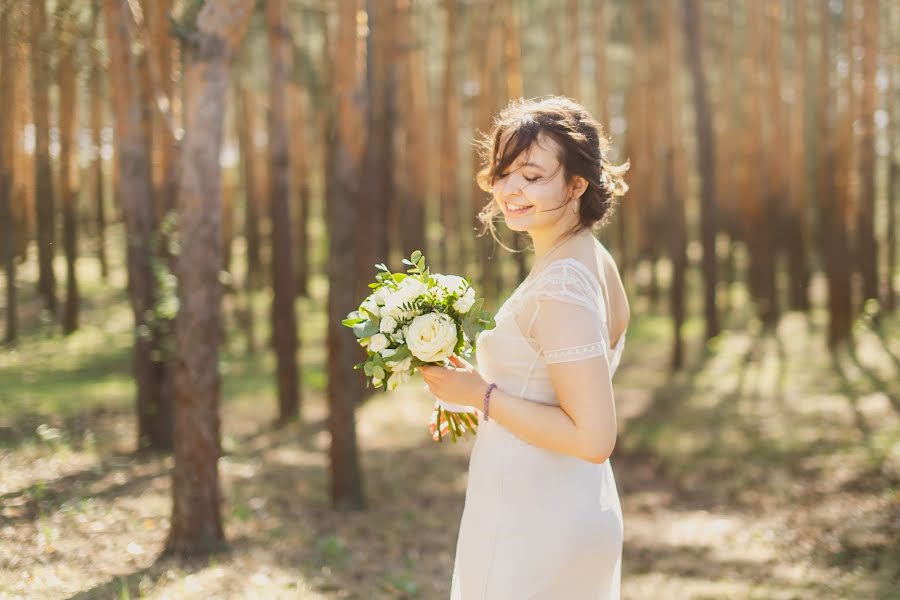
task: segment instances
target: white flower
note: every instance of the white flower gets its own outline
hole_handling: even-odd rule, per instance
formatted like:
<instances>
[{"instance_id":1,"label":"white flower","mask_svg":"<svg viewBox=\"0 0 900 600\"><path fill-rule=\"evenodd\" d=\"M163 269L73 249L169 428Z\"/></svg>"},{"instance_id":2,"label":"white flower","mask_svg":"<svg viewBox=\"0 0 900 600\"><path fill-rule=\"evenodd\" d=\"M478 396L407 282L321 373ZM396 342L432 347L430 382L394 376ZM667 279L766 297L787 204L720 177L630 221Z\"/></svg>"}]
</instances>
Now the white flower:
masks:
<instances>
[{"instance_id":1,"label":"white flower","mask_svg":"<svg viewBox=\"0 0 900 600\"><path fill-rule=\"evenodd\" d=\"M433 276L437 281L439 285L451 293L455 292L459 293L466 289L467 286L465 280L461 277L454 275L434 274Z\"/></svg>"},{"instance_id":2,"label":"white flower","mask_svg":"<svg viewBox=\"0 0 900 600\"><path fill-rule=\"evenodd\" d=\"M387 384L387 389L391 391L396 389L398 385L404 382L409 379L409 374L404 371L398 370L392 372L388 379Z\"/></svg>"},{"instance_id":3,"label":"white flower","mask_svg":"<svg viewBox=\"0 0 900 600\"><path fill-rule=\"evenodd\" d=\"M380 351L381 356L386 359L388 358L397 352L397 349L391 348L387 348Z\"/></svg>"},{"instance_id":4,"label":"white flower","mask_svg":"<svg viewBox=\"0 0 900 600\"><path fill-rule=\"evenodd\" d=\"M383 333L391 333L395 330L397 326L397 322L394 318L390 316L386 316L381 320L380 325L380 331Z\"/></svg>"},{"instance_id":5,"label":"white flower","mask_svg":"<svg viewBox=\"0 0 900 600\"><path fill-rule=\"evenodd\" d=\"M384 305L387 297L392 291L388 286L383 285L374 292L371 296L378 305Z\"/></svg>"},{"instance_id":6,"label":"white flower","mask_svg":"<svg viewBox=\"0 0 900 600\"><path fill-rule=\"evenodd\" d=\"M365 309L376 317L380 316L380 311L379 307L371 295L364 300L360 306L360 309Z\"/></svg>"},{"instance_id":7,"label":"white flower","mask_svg":"<svg viewBox=\"0 0 900 600\"><path fill-rule=\"evenodd\" d=\"M372 380L374 388L375 387L380 387L382 384L382 379L376 378L374 376Z\"/></svg>"},{"instance_id":8,"label":"white flower","mask_svg":"<svg viewBox=\"0 0 900 600\"><path fill-rule=\"evenodd\" d=\"M401 371L406 372L410 370L411 366L412 357L407 357L400 362L394 361L385 361L386 366L393 371Z\"/></svg>"},{"instance_id":9,"label":"white flower","mask_svg":"<svg viewBox=\"0 0 900 600\"><path fill-rule=\"evenodd\" d=\"M457 326L451 317L442 313L428 313L415 317L409 327L406 342L411 352L415 357L424 362L437 362L446 358L452 353L457 341Z\"/></svg>"},{"instance_id":10,"label":"white flower","mask_svg":"<svg viewBox=\"0 0 900 600\"><path fill-rule=\"evenodd\" d=\"M380 352L389 346L389 342L387 338L384 334L378 333L371 337L368 347L370 351L375 352Z\"/></svg>"},{"instance_id":11,"label":"white flower","mask_svg":"<svg viewBox=\"0 0 900 600\"><path fill-rule=\"evenodd\" d=\"M409 328L405 327L400 329L393 332L392 336L395 341L402 343L405 338L405 332Z\"/></svg>"},{"instance_id":12,"label":"white flower","mask_svg":"<svg viewBox=\"0 0 900 600\"><path fill-rule=\"evenodd\" d=\"M428 291L428 286L416 277L407 277L400 282L398 292L405 294L410 300L424 294Z\"/></svg>"},{"instance_id":13,"label":"white flower","mask_svg":"<svg viewBox=\"0 0 900 600\"><path fill-rule=\"evenodd\" d=\"M456 300L453 304L453 308L461 314L467 313L473 305L475 301L474 297L465 294Z\"/></svg>"}]
</instances>

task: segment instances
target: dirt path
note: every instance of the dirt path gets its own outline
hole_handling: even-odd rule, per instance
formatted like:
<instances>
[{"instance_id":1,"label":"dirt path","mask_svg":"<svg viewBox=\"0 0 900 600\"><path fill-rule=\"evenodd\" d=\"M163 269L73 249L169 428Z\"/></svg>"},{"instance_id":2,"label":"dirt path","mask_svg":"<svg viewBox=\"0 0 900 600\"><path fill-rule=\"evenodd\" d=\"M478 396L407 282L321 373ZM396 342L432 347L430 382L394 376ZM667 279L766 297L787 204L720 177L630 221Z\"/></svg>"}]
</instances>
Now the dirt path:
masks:
<instances>
[{"instance_id":1,"label":"dirt path","mask_svg":"<svg viewBox=\"0 0 900 600\"><path fill-rule=\"evenodd\" d=\"M358 424L369 509L361 513L335 513L328 508L324 410L320 395L311 395L304 422L273 432L258 398L272 395L270 383L258 388L247 383L271 365L233 362L227 371L223 412L225 457L221 460L226 528L232 552L187 565L157 559L168 526L170 459L131 456L132 420L126 401L69 418L20 417L15 428L44 426L40 435L20 433L0 449L0 598L251 598L447 598L470 443L434 445L421 421L430 411L430 399L415 381L391 396L380 396L360 408ZM626 519L623 598L888 598L898 588L900 447L897 400L897 324L882 337L863 331L860 354L834 364L813 350L819 332L788 318L776 339L740 334L726 335L709 358L673 380L664 375L664 341L636 331L616 381L621 432L613 462Z\"/></svg>"}]
</instances>

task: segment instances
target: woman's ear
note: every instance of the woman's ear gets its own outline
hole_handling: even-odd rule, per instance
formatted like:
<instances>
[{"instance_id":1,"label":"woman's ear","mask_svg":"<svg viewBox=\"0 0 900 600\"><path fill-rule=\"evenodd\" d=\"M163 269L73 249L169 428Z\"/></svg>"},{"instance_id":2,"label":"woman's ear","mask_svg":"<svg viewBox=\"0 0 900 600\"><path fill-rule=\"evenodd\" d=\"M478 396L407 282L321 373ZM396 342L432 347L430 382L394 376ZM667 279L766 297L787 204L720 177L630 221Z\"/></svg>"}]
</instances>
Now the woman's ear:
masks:
<instances>
[{"instance_id":1,"label":"woman's ear","mask_svg":"<svg viewBox=\"0 0 900 600\"><path fill-rule=\"evenodd\" d=\"M573 198L578 198L582 196L586 190L588 186L588 181L584 177L578 176L574 176L572 182Z\"/></svg>"}]
</instances>

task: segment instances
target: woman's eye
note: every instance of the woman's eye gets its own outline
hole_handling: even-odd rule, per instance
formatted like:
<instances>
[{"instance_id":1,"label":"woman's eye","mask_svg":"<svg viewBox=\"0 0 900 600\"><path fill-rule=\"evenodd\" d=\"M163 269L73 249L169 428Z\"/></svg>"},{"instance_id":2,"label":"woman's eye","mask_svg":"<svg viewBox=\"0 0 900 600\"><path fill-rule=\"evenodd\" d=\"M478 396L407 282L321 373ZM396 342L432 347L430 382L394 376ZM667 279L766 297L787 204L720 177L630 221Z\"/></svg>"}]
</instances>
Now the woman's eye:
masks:
<instances>
[{"instance_id":1,"label":"woman's eye","mask_svg":"<svg viewBox=\"0 0 900 600\"><path fill-rule=\"evenodd\" d=\"M533 182L539 179L539 177L527 177L526 175L525 179L530 182Z\"/></svg>"}]
</instances>

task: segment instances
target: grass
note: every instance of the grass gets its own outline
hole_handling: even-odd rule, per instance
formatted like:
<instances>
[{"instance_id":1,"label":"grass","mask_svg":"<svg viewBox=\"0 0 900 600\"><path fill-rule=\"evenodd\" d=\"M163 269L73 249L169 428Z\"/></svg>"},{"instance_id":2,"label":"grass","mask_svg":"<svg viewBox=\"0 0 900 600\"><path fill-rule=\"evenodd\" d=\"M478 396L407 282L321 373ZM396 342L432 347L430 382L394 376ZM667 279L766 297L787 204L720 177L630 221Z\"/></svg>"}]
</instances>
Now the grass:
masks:
<instances>
[{"instance_id":1,"label":"grass","mask_svg":"<svg viewBox=\"0 0 900 600\"><path fill-rule=\"evenodd\" d=\"M304 399L302 420L276 429L274 362L269 351L248 352L226 301L227 342L222 353L223 518L231 549L223 554L181 563L160 556L170 515L170 457L134 455L133 383L130 378L131 317L121 291L121 264L114 265L112 283L100 283L89 260L82 263L86 303L80 331L64 339L35 307L33 264L22 269L23 339L18 349L0 354L0 598L436 598L447 597L471 442L436 445L429 439L425 423L432 403L417 379L390 395L377 395L358 409L357 426L368 508L363 512L336 513L329 506L324 358L323 281L315 281L313 298L300 300ZM899 403L900 319L885 319L878 329L861 322L855 352L824 353L824 313L787 314L773 335L755 329L745 308L735 314L750 326L728 331L701 350L702 322L695 318L687 324L689 366L676 376L666 372L671 331L667 319L635 299L625 355L614 385L621 432L612 460L626 517L623 598L890 598L900 583L900 408ZM261 334L267 322L266 296L253 301Z\"/></svg>"}]
</instances>

